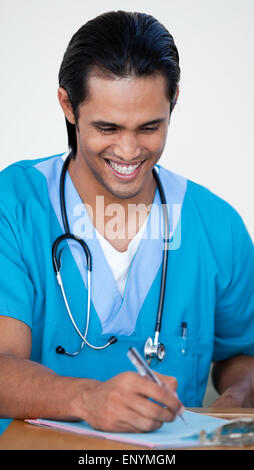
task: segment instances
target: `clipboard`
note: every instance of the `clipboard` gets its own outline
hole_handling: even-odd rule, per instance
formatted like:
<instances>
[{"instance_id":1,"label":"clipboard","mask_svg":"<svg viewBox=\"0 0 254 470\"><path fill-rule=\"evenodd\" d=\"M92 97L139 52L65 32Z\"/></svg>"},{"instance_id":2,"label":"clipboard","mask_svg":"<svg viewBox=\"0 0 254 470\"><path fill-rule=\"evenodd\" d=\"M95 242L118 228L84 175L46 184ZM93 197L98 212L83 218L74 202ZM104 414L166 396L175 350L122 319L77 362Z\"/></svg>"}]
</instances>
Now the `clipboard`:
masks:
<instances>
[{"instance_id":1,"label":"clipboard","mask_svg":"<svg viewBox=\"0 0 254 470\"><path fill-rule=\"evenodd\" d=\"M76 422L59 421L39 419L27 419L25 421L31 424L80 434L121 442L152 449L172 449L194 447L207 446L214 445L214 443L204 442L202 445L199 437L201 432L205 431L207 437L211 435L218 428L229 423L228 420L205 415L202 413L196 413L191 411L185 410L183 415L188 423L186 426L178 416L173 423L164 423L162 427L153 432L139 433L116 433L100 431L93 429L89 424L84 421Z\"/></svg>"}]
</instances>

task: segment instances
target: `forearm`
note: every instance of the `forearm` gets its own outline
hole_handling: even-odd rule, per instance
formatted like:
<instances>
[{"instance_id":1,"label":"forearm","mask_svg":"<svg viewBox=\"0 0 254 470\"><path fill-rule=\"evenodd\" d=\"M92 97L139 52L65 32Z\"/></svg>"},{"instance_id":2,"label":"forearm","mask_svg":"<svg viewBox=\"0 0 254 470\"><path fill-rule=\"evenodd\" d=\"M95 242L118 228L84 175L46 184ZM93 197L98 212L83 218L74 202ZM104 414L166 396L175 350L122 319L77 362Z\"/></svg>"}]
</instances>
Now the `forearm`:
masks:
<instances>
[{"instance_id":1,"label":"forearm","mask_svg":"<svg viewBox=\"0 0 254 470\"><path fill-rule=\"evenodd\" d=\"M0 354L0 417L6 417L22 419L31 418L42 418L66 420L84 420L96 429L109 432L143 432L152 431L162 426L163 422L172 422L180 412L181 414L182 404L176 394L177 383L175 378L158 375L165 385L164 388L134 372L124 372L106 381L65 377L59 376L51 370L35 362L9 355Z\"/></svg>"},{"instance_id":2,"label":"forearm","mask_svg":"<svg viewBox=\"0 0 254 470\"><path fill-rule=\"evenodd\" d=\"M228 393L230 395L231 393L238 394L239 398L242 402L242 406L247 407L254 407L254 394L253 390L254 380L254 357L243 355L239 355L232 358L216 363L213 368L212 373L212 379L215 387L219 394L223 394Z\"/></svg>"},{"instance_id":3,"label":"forearm","mask_svg":"<svg viewBox=\"0 0 254 470\"><path fill-rule=\"evenodd\" d=\"M92 386L93 380L66 377L60 376L45 366L29 360L19 358L9 355L0 354L0 417L16 418L20 419L41 417L45 418L69 420L86 419L86 412L85 408L80 406L81 402L83 404L86 391Z\"/></svg>"}]
</instances>

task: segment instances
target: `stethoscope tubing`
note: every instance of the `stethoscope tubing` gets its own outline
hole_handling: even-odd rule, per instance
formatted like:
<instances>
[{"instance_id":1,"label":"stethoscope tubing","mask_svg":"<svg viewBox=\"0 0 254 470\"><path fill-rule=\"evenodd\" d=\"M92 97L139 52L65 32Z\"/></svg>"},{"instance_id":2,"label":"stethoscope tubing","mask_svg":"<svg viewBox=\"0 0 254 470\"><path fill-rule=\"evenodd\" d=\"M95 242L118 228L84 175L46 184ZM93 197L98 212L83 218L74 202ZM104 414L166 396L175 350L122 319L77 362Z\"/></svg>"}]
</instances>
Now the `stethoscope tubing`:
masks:
<instances>
[{"instance_id":1,"label":"stethoscope tubing","mask_svg":"<svg viewBox=\"0 0 254 470\"><path fill-rule=\"evenodd\" d=\"M153 170L153 174L157 184L161 200L164 219L164 237L162 270L161 285L159 301L156 322L155 329L155 333L160 333L162 320L162 316L164 303L166 282L167 268L168 260L169 238L169 219L167 206L165 194L158 174L154 168ZM158 337L158 335L155 336Z\"/></svg>"},{"instance_id":2,"label":"stethoscope tubing","mask_svg":"<svg viewBox=\"0 0 254 470\"><path fill-rule=\"evenodd\" d=\"M54 269L60 286L69 317L76 331L82 340L82 344L78 352L72 353L68 353L60 345L56 349L57 352L71 356L75 356L82 350L84 343L94 349L104 349L109 345L114 343L118 340L113 336L109 339L108 343L101 347L97 347L91 344L85 339L88 331L90 316L91 287L92 256L88 246L84 240L75 235L70 233L65 200L65 178L69 163L72 157L72 150L66 158L64 162L60 177L60 202L61 214L65 233L56 239L52 247L52 257ZM63 240L67 240L72 239L79 243L85 252L86 256L88 275L88 299L87 318L85 334L83 335L78 328L70 310L64 289L60 272L61 264L61 259L57 257L58 247ZM169 243L169 221L168 212L165 194L157 171L156 171L154 167L152 171L158 188L162 206L164 223L163 256L160 293L155 328L155 335L153 343L154 347L159 345L158 339L161 328L166 285Z\"/></svg>"}]
</instances>

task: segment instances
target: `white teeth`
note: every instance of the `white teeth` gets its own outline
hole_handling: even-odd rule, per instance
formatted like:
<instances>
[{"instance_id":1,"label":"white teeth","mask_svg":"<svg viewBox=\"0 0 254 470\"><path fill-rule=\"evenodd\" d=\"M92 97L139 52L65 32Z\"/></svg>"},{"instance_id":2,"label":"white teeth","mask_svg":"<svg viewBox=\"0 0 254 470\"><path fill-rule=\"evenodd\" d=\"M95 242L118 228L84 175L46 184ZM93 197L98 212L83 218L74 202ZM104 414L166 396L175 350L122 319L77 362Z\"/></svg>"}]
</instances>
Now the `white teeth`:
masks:
<instances>
[{"instance_id":1,"label":"white teeth","mask_svg":"<svg viewBox=\"0 0 254 470\"><path fill-rule=\"evenodd\" d=\"M124 175L129 175L135 171L137 167L141 164L141 162L135 165L119 165L109 160L108 160L111 167L120 173Z\"/></svg>"}]
</instances>

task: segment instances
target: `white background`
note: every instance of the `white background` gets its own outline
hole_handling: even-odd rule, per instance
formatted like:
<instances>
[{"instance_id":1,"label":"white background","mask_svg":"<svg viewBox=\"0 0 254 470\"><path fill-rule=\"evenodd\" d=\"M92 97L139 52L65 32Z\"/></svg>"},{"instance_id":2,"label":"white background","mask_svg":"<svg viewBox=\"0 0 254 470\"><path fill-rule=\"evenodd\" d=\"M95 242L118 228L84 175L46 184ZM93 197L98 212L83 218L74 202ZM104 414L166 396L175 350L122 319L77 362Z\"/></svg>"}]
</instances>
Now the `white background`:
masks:
<instances>
[{"instance_id":1,"label":"white background","mask_svg":"<svg viewBox=\"0 0 254 470\"><path fill-rule=\"evenodd\" d=\"M254 27L254 0L248 0L124 0L108 0L105 9L104 2L97 0L0 0L0 47L1 147L0 170L13 162L24 159L42 158L67 150L67 136L63 114L57 100L58 72L67 44L78 28L88 20L105 11L113 10L142 11L153 15L166 26L173 36L179 51L182 76L178 103L172 115L167 144L160 162L168 168L207 187L233 205L241 215L252 237L254 233L253 188L254 159L253 128L254 106Z\"/></svg>"},{"instance_id":2,"label":"white background","mask_svg":"<svg viewBox=\"0 0 254 470\"><path fill-rule=\"evenodd\" d=\"M0 47L1 147L0 170L15 161L49 156L67 150L67 136L63 114L57 99L58 73L62 58L69 41L78 28L88 20L105 11L113 10L142 11L154 15L172 33L179 51L182 75L179 100L172 116L166 147L160 161L166 167L207 187L234 206L241 215L252 237L254 238L254 212L252 206L253 199L254 147L253 139L254 97L253 87L254 81L254 0L142 0L108 0L106 8L101 0L0 0Z\"/></svg>"}]
</instances>

